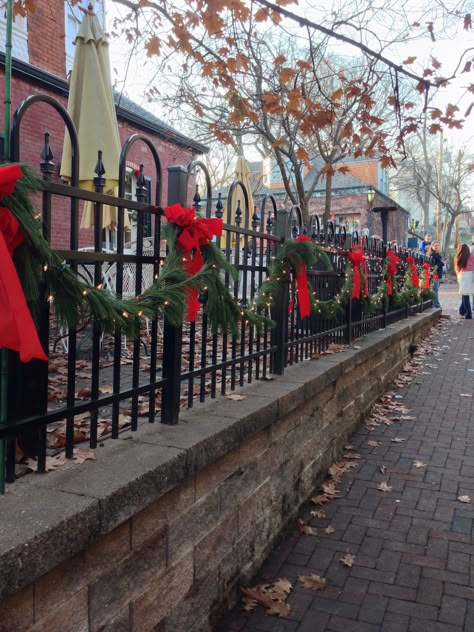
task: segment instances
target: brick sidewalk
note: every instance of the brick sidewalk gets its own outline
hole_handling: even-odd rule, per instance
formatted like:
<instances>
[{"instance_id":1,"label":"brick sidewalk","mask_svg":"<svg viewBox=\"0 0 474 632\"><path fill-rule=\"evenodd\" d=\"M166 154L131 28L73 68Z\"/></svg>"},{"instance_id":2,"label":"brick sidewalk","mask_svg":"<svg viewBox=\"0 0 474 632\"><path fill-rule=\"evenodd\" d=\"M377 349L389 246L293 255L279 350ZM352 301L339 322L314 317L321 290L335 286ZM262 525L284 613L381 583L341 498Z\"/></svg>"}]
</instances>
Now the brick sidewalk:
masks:
<instances>
[{"instance_id":1,"label":"brick sidewalk","mask_svg":"<svg viewBox=\"0 0 474 632\"><path fill-rule=\"evenodd\" d=\"M244 614L240 605L220 627L218 632L474 632L474 550L472 539L474 492L474 432L473 397L459 396L473 394L474 362L474 322L461 319L457 313L459 302L456 284L447 282L442 285L440 297L444 312L452 317L442 321L431 339L431 354L421 348L414 357L424 362L409 386L392 391L398 401L410 408L408 415L417 418L379 426L370 431L363 423L352 438L352 444L361 457L356 468L345 473L337 485L341 496L324 506L326 519L311 518L310 511L314 505L303 507L300 517L319 530L317 536L302 535L296 527L268 559L255 583L270 582L284 576L292 582L293 589L288 599L291 609L288 619L268 616L260 605L250 614ZM302 588L296 581L298 576L313 574L326 578L327 589L317 592ZM348 551L355 556L353 567L346 567L339 561ZM376 487L385 480L393 489L385 493ZM457 498L466 494L473 499L471 504L463 504ZM414 468L415 459L424 462L426 467ZM336 531L328 535L324 530L330 524ZM368 440L380 442L377 447L368 446ZM398 443L391 441L397 436L406 440ZM388 469L384 475L379 469L383 464Z\"/></svg>"}]
</instances>

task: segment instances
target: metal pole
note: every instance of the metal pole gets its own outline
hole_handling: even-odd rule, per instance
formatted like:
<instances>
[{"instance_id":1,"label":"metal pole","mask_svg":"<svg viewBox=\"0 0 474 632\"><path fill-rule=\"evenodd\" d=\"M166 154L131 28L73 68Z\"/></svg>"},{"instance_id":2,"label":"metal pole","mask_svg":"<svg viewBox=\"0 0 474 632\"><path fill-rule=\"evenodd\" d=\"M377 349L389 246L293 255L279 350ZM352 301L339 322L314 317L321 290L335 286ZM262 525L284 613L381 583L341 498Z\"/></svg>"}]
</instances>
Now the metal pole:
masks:
<instances>
[{"instance_id":1,"label":"metal pole","mask_svg":"<svg viewBox=\"0 0 474 632\"><path fill-rule=\"evenodd\" d=\"M437 188L438 190L436 210L436 238L439 242L441 239L441 206L442 184L442 176L443 154L443 133L441 130L440 135L440 139L438 155L438 177Z\"/></svg>"},{"instance_id":2,"label":"metal pole","mask_svg":"<svg viewBox=\"0 0 474 632\"><path fill-rule=\"evenodd\" d=\"M7 0L6 13L6 33L5 56L5 76L4 99L4 159L10 159L10 117L11 95L12 57L11 53L12 47L13 0ZM8 377L7 373L8 353L6 349L0 350L0 425L6 425L7 421L7 395ZM6 444L4 439L0 443L0 494L3 494L5 490L5 450Z\"/></svg>"}]
</instances>

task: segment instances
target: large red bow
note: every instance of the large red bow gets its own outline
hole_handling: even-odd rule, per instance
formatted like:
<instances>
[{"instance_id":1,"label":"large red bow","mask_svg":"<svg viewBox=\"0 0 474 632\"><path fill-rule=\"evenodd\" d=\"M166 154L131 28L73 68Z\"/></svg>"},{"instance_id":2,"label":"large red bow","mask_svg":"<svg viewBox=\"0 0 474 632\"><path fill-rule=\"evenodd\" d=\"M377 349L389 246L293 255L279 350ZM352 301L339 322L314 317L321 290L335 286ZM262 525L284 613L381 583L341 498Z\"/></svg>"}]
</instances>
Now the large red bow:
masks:
<instances>
[{"instance_id":1,"label":"large red bow","mask_svg":"<svg viewBox=\"0 0 474 632\"><path fill-rule=\"evenodd\" d=\"M409 266L411 271L411 279L413 284L415 288L419 288L419 279L417 269L416 267L414 258L410 256L406 257L406 262Z\"/></svg>"},{"instance_id":2,"label":"large red bow","mask_svg":"<svg viewBox=\"0 0 474 632\"><path fill-rule=\"evenodd\" d=\"M310 308L311 306L308 285L306 265L303 262L300 267L294 266L299 309L300 313L300 318L304 318L310 314ZM311 238L305 235L299 235L295 240L295 242L312 242ZM292 303L290 302L289 308L291 312L293 308Z\"/></svg>"},{"instance_id":3,"label":"large red bow","mask_svg":"<svg viewBox=\"0 0 474 632\"><path fill-rule=\"evenodd\" d=\"M396 273L397 269L397 263L401 260L394 252L389 250L387 253L387 258L389 259L389 263L387 269L387 275L388 295L392 295L393 291L393 277Z\"/></svg>"},{"instance_id":4,"label":"large red bow","mask_svg":"<svg viewBox=\"0 0 474 632\"><path fill-rule=\"evenodd\" d=\"M185 208L179 203L165 208L164 210L167 221L172 222L181 227L182 230L177 240L181 250L185 256L185 269L189 275L194 275L203 267L204 263L200 247L207 244L213 237L222 235L223 220L216 218L196 218L194 208ZM200 305L198 298L199 294L197 287L192 287L187 292L187 314L186 319L191 322L195 322Z\"/></svg>"},{"instance_id":5,"label":"large red bow","mask_svg":"<svg viewBox=\"0 0 474 632\"><path fill-rule=\"evenodd\" d=\"M24 241L24 236L15 217L7 208L0 206L0 348L7 348L19 352L21 362L28 362L33 358L44 360L48 359L41 346L36 329L29 311L21 285L12 258L14 251ZM11 195L14 190L16 181L23 176L19 165L0 167L0 200L5 195Z\"/></svg>"},{"instance_id":6,"label":"large red bow","mask_svg":"<svg viewBox=\"0 0 474 632\"><path fill-rule=\"evenodd\" d=\"M361 280L360 266L362 265L364 270L364 297L368 297L369 294L368 289L368 275L367 264L364 258L363 251L360 246L354 246L348 253L348 257L353 266L353 285L351 298L360 298Z\"/></svg>"}]
</instances>

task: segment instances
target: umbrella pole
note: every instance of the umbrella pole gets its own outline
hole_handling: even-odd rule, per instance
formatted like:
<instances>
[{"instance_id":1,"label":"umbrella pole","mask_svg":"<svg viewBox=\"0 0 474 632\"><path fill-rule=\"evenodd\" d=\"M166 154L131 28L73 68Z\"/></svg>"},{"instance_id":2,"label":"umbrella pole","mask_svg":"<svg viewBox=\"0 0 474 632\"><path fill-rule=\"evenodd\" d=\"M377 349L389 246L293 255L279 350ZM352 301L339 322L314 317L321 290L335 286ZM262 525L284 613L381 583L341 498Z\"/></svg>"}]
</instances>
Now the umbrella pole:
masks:
<instances>
[{"instance_id":1,"label":"umbrella pole","mask_svg":"<svg viewBox=\"0 0 474 632\"><path fill-rule=\"evenodd\" d=\"M6 33L5 56L5 75L4 98L4 159L10 159L10 119L11 97L12 67L12 34L13 12L13 0L7 0L6 13ZM7 349L0 349L0 425L6 425L7 421L7 397L8 375L7 371L8 361ZM0 440L0 495L5 492L6 440Z\"/></svg>"}]
</instances>

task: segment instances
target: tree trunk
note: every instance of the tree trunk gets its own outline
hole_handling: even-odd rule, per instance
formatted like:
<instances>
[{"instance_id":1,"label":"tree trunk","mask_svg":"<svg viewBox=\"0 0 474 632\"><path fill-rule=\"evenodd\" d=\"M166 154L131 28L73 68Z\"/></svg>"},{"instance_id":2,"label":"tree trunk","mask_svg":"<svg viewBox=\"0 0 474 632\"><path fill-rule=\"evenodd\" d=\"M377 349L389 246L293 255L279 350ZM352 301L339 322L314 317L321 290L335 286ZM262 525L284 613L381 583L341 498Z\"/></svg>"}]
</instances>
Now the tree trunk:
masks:
<instances>
[{"instance_id":1,"label":"tree trunk","mask_svg":"<svg viewBox=\"0 0 474 632\"><path fill-rule=\"evenodd\" d=\"M451 235L454 224L456 218L454 217L450 217L450 220L447 226L442 246L443 252L447 254L449 250L450 241L451 239Z\"/></svg>"},{"instance_id":2,"label":"tree trunk","mask_svg":"<svg viewBox=\"0 0 474 632\"><path fill-rule=\"evenodd\" d=\"M331 219L331 207L332 185L332 176L329 172L326 175L326 181L325 202L325 206L323 215L322 219L324 224Z\"/></svg>"}]
</instances>

